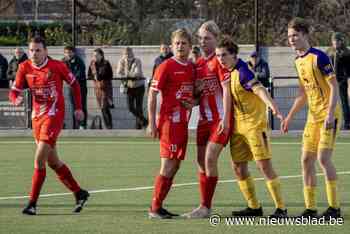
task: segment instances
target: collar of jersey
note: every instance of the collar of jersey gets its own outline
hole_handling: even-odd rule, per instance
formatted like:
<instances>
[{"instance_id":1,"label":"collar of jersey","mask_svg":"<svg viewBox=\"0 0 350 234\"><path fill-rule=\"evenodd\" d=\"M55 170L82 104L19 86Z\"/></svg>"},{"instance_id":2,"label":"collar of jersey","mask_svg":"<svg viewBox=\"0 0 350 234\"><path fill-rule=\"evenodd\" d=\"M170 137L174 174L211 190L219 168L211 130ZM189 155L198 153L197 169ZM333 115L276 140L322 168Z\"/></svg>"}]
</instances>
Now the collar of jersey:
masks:
<instances>
[{"instance_id":1,"label":"collar of jersey","mask_svg":"<svg viewBox=\"0 0 350 234\"><path fill-rule=\"evenodd\" d=\"M36 69L41 69L46 66L48 62L48 58L46 58L42 64L38 66L34 65L31 61L32 68L33 67Z\"/></svg>"},{"instance_id":2,"label":"collar of jersey","mask_svg":"<svg viewBox=\"0 0 350 234\"><path fill-rule=\"evenodd\" d=\"M184 63L180 61L177 59L176 58L175 56L171 57L171 59L172 59L178 63L184 66L187 66L188 64L189 63Z\"/></svg>"},{"instance_id":3,"label":"collar of jersey","mask_svg":"<svg viewBox=\"0 0 350 234\"><path fill-rule=\"evenodd\" d=\"M238 60L236 64L232 69L231 71L233 71L237 69L238 70L241 66L242 61L239 57Z\"/></svg>"},{"instance_id":4,"label":"collar of jersey","mask_svg":"<svg viewBox=\"0 0 350 234\"><path fill-rule=\"evenodd\" d=\"M212 53L208 56L207 57L203 56L203 58L207 61L211 59L215 56L215 52Z\"/></svg>"},{"instance_id":5,"label":"collar of jersey","mask_svg":"<svg viewBox=\"0 0 350 234\"><path fill-rule=\"evenodd\" d=\"M303 58L309 54L313 48L314 47L310 47L304 54L300 56L298 54L297 58Z\"/></svg>"}]
</instances>

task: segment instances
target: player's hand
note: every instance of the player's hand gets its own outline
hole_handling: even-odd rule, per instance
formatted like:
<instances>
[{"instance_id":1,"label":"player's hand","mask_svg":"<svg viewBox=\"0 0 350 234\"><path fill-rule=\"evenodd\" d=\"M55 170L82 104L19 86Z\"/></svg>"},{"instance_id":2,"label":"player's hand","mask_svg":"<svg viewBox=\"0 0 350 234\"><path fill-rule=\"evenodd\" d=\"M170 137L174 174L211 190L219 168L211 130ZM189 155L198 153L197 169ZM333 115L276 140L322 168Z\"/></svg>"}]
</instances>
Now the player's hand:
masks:
<instances>
[{"instance_id":1,"label":"player's hand","mask_svg":"<svg viewBox=\"0 0 350 234\"><path fill-rule=\"evenodd\" d=\"M332 114L328 114L324 122L324 128L327 130L332 129L334 126L335 118L334 120L334 115Z\"/></svg>"},{"instance_id":2,"label":"player's hand","mask_svg":"<svg viewBox=\"0 0 350 234\"><path fill-rule=\"evenodd\" d=\"M18 106L22 104L24 99L22 95L18 95L14 102L12 103L16 106Z\"/></svg>"},{"instance_id":3,"label":"player's hand","mask_svg":"<svg viewBox=\"0 0 350 234\"><path fill-rule=\"evenodd\" d=\"M228 134L229 130L229 122L227 121L221 120L219 123L217 130L217 134L219 135L224 134Z\"/></svg>"},{"instance_id":4,"label":"player's hand","mask_svg":"<svg viewBox=\"0 0 350 234\"><path fill-rule=\"evenodd\" d=\"M193 102L186 100L180 100L181 105L187 109L191 110L195 105L194 102Z\"/></svg>"},{"instance_id":5,"label":"player's hand","mask_svg":"<svg viewBox=\"0 0 350 234\"><path fill-rule=\"evenodd\" d=\"M154 123L152 124L153 123L149 123L149 125L147 127L146 131L147 135L148 135L153 138L157 138L158 134L157 129Z\"/></svg>"},{"instance_id":6,"label":"player's hand","mask_svg":"<svg viewBox=\"0 0 350 234\"><path fill-rule=\"evenodd\" d=\"M195 83L195 94L197 94L197 95L201 93L203 90L205 86L205 83L201 80L196 80Z\"/></svg>"},{"instance_id":7,"label":"player's hand","mask_svg":"<svg viewBox=\"0 0 350 234\"><path fill-rule=\"evenodd\" d=\"M84 118L84 112L80 109L76 109L78 110L75 110L74 114L75 118L79 121L82 121Z\"/></svg>"},{"instance_id":8,"label":"player's hand","mask_svg":"<svg viewBox=\"0 0 350 234\"><path fill-rule=\"evenodd\" d=\"M282 121L281 122L280 128L282 132L283 133L287 133L288 131L288 129L290 120L288 117L286 118Z\"/></svg>"}]
</instances>

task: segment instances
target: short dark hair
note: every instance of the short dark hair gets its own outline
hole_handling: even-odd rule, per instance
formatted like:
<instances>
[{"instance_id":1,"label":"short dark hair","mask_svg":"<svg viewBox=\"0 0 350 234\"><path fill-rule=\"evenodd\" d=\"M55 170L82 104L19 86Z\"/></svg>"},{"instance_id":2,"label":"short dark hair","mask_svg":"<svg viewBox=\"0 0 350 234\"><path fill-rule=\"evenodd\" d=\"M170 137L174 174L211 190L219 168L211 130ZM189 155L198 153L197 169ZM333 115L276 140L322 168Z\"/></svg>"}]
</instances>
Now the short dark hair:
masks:
<instances>
[{"instance_id":1,"label":"short dark hair","mask_svg":"<svg viewBox=\"0 0 350 234\"><path fill-rule=\"evenodd\" d=\"M219 40L217 47L218 48L226 48L229 53L231 54L235 54L237 55L239 51L239 49L238 45L234 43L233 39L228 35L223 35Z\"/></svg>"},{"instance_id":2,"label":"short dark hair","mask_svg":"<svg viewBox=\"0 0 350 234\"><path fill-rule=\"evenodd\" d=\"M31 43L42 44L44 49L45 47L46 49L46 43L44 38L39 36L34 36L36 37L32 37L29 41L29 43Z\"/></svg>"},{"instance_id":3,"label":"short dark hair","mask_svg":"<svg viewBox=\"0 0 350 234\"><path fill-rule=\"evenodd\" d=\"M298 32L301 32L305 34L309 34L310 29L310 25L308 23L305 19L298 17L294 17L288 24L288 28L291 28Z\"/></svg>"},{"instance_id":4,"label":"short dark hair","mask_svg":"<svg viewBox=\"0 0 350 234\"><path fill-rule=\"evenodd\" d=\"M75 52L75 48L73 46L67 45L69 46L66 46L65 45L64 50L68 50L74 52Z\"/></svg>"},{"instance_id":5,"label":"short dark hair","mask_svg":"<svg viewBox=\"0 0 350 234\"><path fill-rule=\"evenodd\" d=\"M103 57L104 57L104 53L102 49L101 48L97 48L93 51L99 54Z\"/></svg>"},{"instance_id":6,"label":"short dark hair","mask_svg":"<svg viewBox=\"0 0 350 234\"><path fill-rule=\"evenodd\" d=\"M201 52L199 47L197 46L193 46L192 49L192 53L199 54L201 53L199 52Z\"/></svg>"}]
</instances>

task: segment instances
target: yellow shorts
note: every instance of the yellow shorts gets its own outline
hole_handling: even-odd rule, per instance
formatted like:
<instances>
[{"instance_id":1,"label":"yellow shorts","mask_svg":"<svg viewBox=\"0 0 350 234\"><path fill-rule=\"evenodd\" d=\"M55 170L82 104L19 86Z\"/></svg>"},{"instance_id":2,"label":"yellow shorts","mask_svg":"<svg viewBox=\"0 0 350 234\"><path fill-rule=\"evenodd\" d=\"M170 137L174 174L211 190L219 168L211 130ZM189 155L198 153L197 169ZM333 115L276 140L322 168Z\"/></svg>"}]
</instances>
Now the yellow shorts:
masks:
<instances>
[{"instance_id":1,"label":"yellow shorts","mask_svg":"<svg viewBox=\"0 0 350 234\"><path fill-rule=\"evenodd\" d=\"M266 130L260 130L252 130L243 134L241 133L233 133L230 140L230 147L232 160L235 162L243 162L247 161L256 160L271 159L271 149L270 140Z\"/></svg>"},{"instance_id":2,"label":"yellow shorts","mask_svg":"<svg viewBox=\"0 0 350 234\"><path fill-rule=\"evenodd\" d=\"M335 144L335 140L340 130L341 121L340 118L336 118L335 121L334 126L332 129L326 130L324 127L324 121L314 123L312 122L308 122L306 123L303 135L303 151L306 152L311 152L316 153L321 149L333 149Z\"/></svg>"}]
</instances>

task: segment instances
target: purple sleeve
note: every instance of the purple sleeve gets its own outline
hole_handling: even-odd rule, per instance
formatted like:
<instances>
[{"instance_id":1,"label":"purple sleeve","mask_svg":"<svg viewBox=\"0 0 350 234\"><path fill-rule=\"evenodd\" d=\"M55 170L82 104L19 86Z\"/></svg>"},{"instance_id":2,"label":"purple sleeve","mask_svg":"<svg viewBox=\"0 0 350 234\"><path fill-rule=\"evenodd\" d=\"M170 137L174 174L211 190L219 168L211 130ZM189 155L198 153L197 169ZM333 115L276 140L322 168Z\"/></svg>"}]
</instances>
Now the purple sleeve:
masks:
<instances>
[{"instance_id":1,"label":"purple sleeve","mask_svg":"<svg viewBox=\"0 0 350 234\"><path fill-rule=\"evenodd\" d=\"M260 83L259 82L256 78L254 74L251 70L246 67L242 67L239 71L240 82L243 88L248 91L252 91L253 86L254 86Z\"/></svg>"},{"instance_id":2,"label":"purple sleeve","mask_svg":"<svg viewBox=\"0 0 350 234\"><path fill-rule=\"evenodd\" d=\"M328 56L324 53L319 53L317 57L317 65L321 72L325 75L330 75L334 73L334 70L330 60Z\"/></svg>"}]
</instances>

